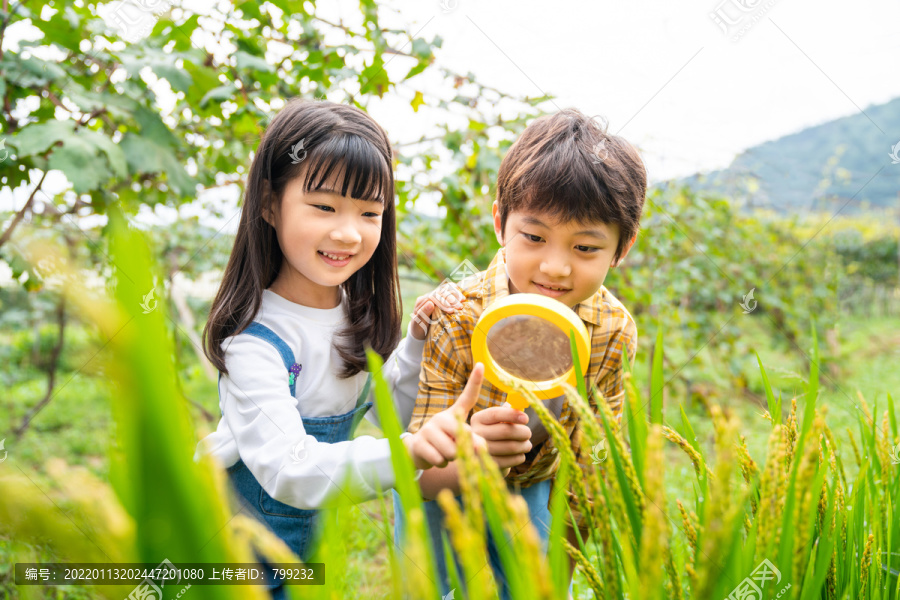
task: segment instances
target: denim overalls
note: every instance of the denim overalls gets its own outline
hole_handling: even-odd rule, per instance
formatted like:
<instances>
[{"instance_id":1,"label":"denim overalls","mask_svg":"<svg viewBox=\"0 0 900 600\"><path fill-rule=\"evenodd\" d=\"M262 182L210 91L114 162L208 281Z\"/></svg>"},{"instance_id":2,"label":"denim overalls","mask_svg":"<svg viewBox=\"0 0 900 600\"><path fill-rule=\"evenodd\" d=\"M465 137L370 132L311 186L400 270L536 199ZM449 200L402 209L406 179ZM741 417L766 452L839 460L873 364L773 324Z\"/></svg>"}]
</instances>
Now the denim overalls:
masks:
<instances>
[{"instance_id":1,"label":"denim overalls","mask_svg":"<svg viewBox=\"0 0 900 600\"><path fill-rule=\"evenodd\" d=\"M299 509L273 499L263 488L241 459L227 470L233 485L245 505L249 504L250 511L280 537L303 562L307 562L316 544L315 538L320 517L320 511ZM321 443L336 443L349 440L358 424L373 403L367 400L372 377L370 373L354 409L341 415L325 417L302 417L303 426L307 434L313 436ZM278 350L286 368L291 375L289 384L291 396L295 396L296 378L303 366L295 363L292 350L280 337L267 327L254 321L241 333L251 335L269 343ZM278 581L269 585L273 592L273 598L284 598L283 586Z\"/></svg>"}]
</instances>

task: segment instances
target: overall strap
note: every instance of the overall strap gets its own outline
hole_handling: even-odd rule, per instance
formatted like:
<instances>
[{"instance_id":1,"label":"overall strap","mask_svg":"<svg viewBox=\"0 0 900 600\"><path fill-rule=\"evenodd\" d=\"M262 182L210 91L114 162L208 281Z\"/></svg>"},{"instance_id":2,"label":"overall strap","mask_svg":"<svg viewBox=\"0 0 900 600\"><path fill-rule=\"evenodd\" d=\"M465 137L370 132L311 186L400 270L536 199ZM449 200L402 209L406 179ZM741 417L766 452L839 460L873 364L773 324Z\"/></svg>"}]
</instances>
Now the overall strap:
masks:
<instances>
[{"instance_id":1,"label":"overall strap","mask_svg":"<svg viewBox=\"0 0 900 600\"><path fill-rule=\"evenodd\" d=\"M371 386L373 377L371 373L369 373L362 392L357 400L349 435L351 439L357 427L368 411L372 406L372 402L368 401Z\"/></svg>"},{"instance_id":2,"label":"overall strap","mask_svg":"<svg viewBox=\"0 0 900 600\"><path fill-rule=\"evenodd\" d=\"M302 369L302 365L296 363L293 352L286 342L273 331L260 323L254 321L242 332L251 335L269 343L278 351L289 374L290 395L295 396L296 382L296 376ZM370 392L373 376L369 373L363 389L356 403L356 409L366 403ZM366 411L361 411L356 417L362 417ZM218 377L221 379L221 372Z\"/></svg>"},{"instance_id":3,"label":"overall strap","mask_svg":"<svg viewBox=\"0 0 900 600\"><path fill-rule=\"evenodd\" d=\"M271 344L278 351L282 358L285 367L289 373L289 384L291 396L295 396L296 380L296 375L302 370L302 366L295 362L294 356L293 352L286 342L269 328L260 323L253 321L245 330L241 332L258 338Z\"/></svg>"},{"instance_id":4,"label":"overall strap","mask_svg":"<svg viewBox=\"0 0 900 600\"><path fill-rule=\"evenodd\" d=\"M356 404L356 409L362 405L367 401L369 394L372 382L373 377L371 373L369 373L365 384L361 394L358 398Z\"/></svg>"}]
</instances>

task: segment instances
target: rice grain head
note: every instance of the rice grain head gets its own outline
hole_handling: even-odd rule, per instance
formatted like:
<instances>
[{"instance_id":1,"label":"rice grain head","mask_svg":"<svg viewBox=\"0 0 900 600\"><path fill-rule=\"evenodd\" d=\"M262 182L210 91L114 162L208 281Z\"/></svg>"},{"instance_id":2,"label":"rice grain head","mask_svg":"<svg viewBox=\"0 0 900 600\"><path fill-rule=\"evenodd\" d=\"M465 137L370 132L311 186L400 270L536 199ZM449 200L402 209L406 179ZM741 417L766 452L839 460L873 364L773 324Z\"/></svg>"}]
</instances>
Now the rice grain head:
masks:
<instances>
[{"instance_id":1,"label":"rice grain head","mask_svg":"<svg viewBox=\"0 0 900 600\"><path fill-rule=\"evenodd\" d=\"M587 479L591 494L594 499L593 508L593 521L596 527L594 532L601 544L601 554L599 562L599 574L602 580L608 582L610 597L619 597L618 583L619 579L615 553L615 546L612 528L612 521L617 520L620 530L627 528L627 523L623 507L618 515L611 512L607 503L606 494L616 493L607 486L606 493L599 487L605 484L601 477L591 477ZM630 539L625 543L633 543Z\"/></svg>"},{"instance_id":2,"label":"rice grain head","mask_svg":"<svg viewBox=\"0 0 900 600\"><path fill-rule=\"evenodd\" d=\"M866 589L868 582L870 568L872 560L872 549L874 541L874 534L870 533L868 537L860 565L860 579L859 598L867 598Z\"/></svg>"},{"instance_id":3,"label":"rice grain head","mask_svg":"<svg viewBox=\"0 0 900 600\"><path fill-rule=\"evenodd\" d=\"M550 413L546 406L530 392L526 391L530 404L544 425L554 443L554 447L558 450L559 460L564 461L572 468L571 473L577 472L579 463L569 438L564 428ZM574 494L577 511L573 510L579 523L573 525L580 527L594 528L594 524L591 523L591 502L588 497L584 479L577 477L570 477L570 485L574 490ZM570 521L567 515L566 520Z\"/></svg>"},{"instance_id":4,"label":"rice grain head","mask_svg":"<svg viewBox=\"0 0 900 600\"><path fill-rule=\"evenodd\" d=\"M847 490L848 486L844 466L841 457L837 452L838 446L835 440L832 430L826 425L825 430L825 434L832 452L832 456L836 466L836 473L840 476L843 487Z\"/></svg>"},{"instance_id":5,"label":"rice grain head","mask_svg":"<svg viewBox=\"0 0 900 600\"><path fill-rule=\"evenodd\" d=\"M754 563L758 563L769 554L768 549L774 542L778 516L781 510L781 495L779 495L780 481L783 476L786 441L783 430L784 426L779 424L774 426L768 440L766 460L760 482L760 507L756 515L758 523L757 532L757 549Z\"/></svg>"},{"instance_id":6,"label":"rice grain head","mask_svg":"<svg viewBox=\"0 0 900 600\"><path fill-rule=\"evenodd\" d=\"M665 501L663 436L662 426L655 424L651 427L647 440L645 472L644 477L646 496L642 517L643 523L639 557L641 598L649 600L659 599L664 591L665 568L666 558L669 552L669 523L664 511Z\"/></svg>"},{"instance_id":7,"label":"rice grain head","mask_svg":"<svg viewBox=\"0 0 900 600\"><path fill-rule=\"evenodd\" d=\"M567 553L573 560L585 576L590 587L596 598L604 598L605 594L603 581L603 577L596 571L594 567L582 553L565 539L561 540Z\"/></svg>"},{"instance_id":8,"label":"rice grain head","mask_svg":"<svg viewBox=\"0 0 900 600\"><path fill-rule=\"evenodd\" d=\"M714 469L714 484L709 485L709 498L703 518L703 533L701 541L702 549L698 556L697 567L696 587L692 588L692 595L699 598L710 597L717 585L719 569L717 561L711 557L717 557L722 548L729 544L736 525L741 518L746 500L747 490L742 482L738 488L733 487L732 482L736 460L733 441L736 437L739 426L736 419L726 417L717 405L711 405L710 410L715 426L715 435L716 461Z\"/></svg>"},{"instance_id":9,"label":"rice grain head","mask_svg":"<svg viewBox=\"0 0 900 600\"><path fill-rule=\"evenodd\" d=\"M800 459L795 488L798 498L795 504L793 521L795 525L794 540L793 581L802 581L809 557L807 545L812 539L812 532L806 527L806 517L818 502L820 491L811 489L820 459L820 439L824 425L824 421L818 410L803 453Z\"/></svg>"},{"instance_id":10,"label":"rice grain head","mask_svg":"<svg viewBox=\"0 0 900 600\"><path fill-rule=\"evenodd\" d=\"M634 499L639 511L643 511L644 505L644 495L631 458L631 454L626 448L620 429L614 426L617 421L617 417L599 392L594 386L593 391L598 400L596 404L598 409L604 413L613 433L612 438L607 440L607 444L614 445L617 453L622 459L624 473ZM563 385L567 392L567 397L571 399L582 424L587 423L586 430L592 432L596 426L597 435L606 435L587 403L577 394L577 390L566 384ZM573 392L577 398L572 398Z\"/></svg>"},{"instance_id":11,"label":"rice grain head","mask_svg":"<svg viewBox=\"0 0 900 600\"><path fill-rule=\"evenodd\" d=\"M679 446L688 456L691 460L697 475L701 477L705 476L709 479L712 475L712 471L706 466L701 454L682 436L675 430L667 426L663 426L663 435L669 440ZM704 472L700 471L704 468Z\"/></svg>"},{"instance_id":12,"label":"rice grain head","mask_svg":"<svg viewBox=\"0 0 900 600\"><path fill-rule=\"evenodd\" d=\"M479 479L480 465L477 459L470 430L464 427L465 424L461 416L457 415L458 424L457 435L457 460L459 474L460 494L466 509L465 515L470 525L477 533L479 537L485 538L485 521L480 492Z\"/></svg>"},{"instance_id":13,"label":"rice grain head","mask_svg":"<svg viewBox=\"0 0 900 600\"><path fill-rule=\"evenodd\" d=\"M684 592L681 577L675 564L671 551L668 554L668 559L666 565L668 575L667 586L667 596L673 600L684 600Z\"/></svg>"},{"instance_id":14,"label":"rice grain head","mask_svg":"<svg viewBox=\"0 0 900 600\"><path fill-rule=\"evenodd\" d=\"M857 466L857 468L861 468L862 464L861 455L853 433L848 426L846 429L849 439L854 455Z\"/></svg>"},{"instance_id":15,"label":"rice grain head","mask_svg":"<svg viewBox=\"0 0 900 600\"><path fill-rule=\"evenodd\" d=\"M468 584L471 597L481 596L484 590L490 589L490 570L483 567L488 564L487 543L483 535L471 525L470 520L464 516L452 493L449 489L443 489L438 494L436 499L445 516L444 524L449 534L450 544L460 558L463 572L462 577ZM413 588L411 598L422 597L420 593Z\"/></svg>"},{"instance_id":16,"label":"rice grain head","mask_svg":"<svg viewBox=\"0 0 900 600\"><path fill-rule=\"evenodd\" d=\"M736 444L735 446L740 462L742 476L748 485L752 485L759 475L759 470L755 462L750 455L746 445L745 437L741 434L740 439L740 444ZM756 498L751 495L750 501L752 515L756 515L758 508ZM749 532L750 526L750 522L748 516L745 526Z\"/></svg>"}]
</instances>

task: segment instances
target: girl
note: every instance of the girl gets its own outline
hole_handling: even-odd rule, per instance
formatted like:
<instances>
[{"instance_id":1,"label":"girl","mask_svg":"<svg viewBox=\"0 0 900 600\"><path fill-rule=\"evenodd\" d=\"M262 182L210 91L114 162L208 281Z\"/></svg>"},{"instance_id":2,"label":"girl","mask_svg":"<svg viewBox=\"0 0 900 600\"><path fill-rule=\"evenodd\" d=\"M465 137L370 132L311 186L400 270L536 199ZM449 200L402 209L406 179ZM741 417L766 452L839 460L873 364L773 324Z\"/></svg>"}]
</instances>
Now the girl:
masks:
<instances>
[{"instance_id":1,"label":"girl","mask_svg":"<svg viewBox=\"0 0 900 600\"><path fill-rule=\"evenodd\" d=\"M250 167L243 209L233 249L204 332L205 353L220 372L219 392L222 417L216 430L199 443L196 458L208 452L226 467L243 505L248 505L304 562L311 556L318 512L328 497L345 495L359 502L395 485L388 440L364 436L351 440L353 430L363 416L380 426L371 408L365 349L368 345L384 359L387 379L393 384L396 408L405 428L411 418L427 326L420 325L434 308L431 297L420 297L408 337L398 347L401 313L396 256L394 190L391 147L384 131L365 112L349 106L292 99L269 124ZM456 404L415 433L401 436L417 470L443 466L455 457L456 412L466 416L474 404L481 384L481 374L474 375ZM485 441L475 433L476 446L485 448Z\"/></svg>"}]
</instances>

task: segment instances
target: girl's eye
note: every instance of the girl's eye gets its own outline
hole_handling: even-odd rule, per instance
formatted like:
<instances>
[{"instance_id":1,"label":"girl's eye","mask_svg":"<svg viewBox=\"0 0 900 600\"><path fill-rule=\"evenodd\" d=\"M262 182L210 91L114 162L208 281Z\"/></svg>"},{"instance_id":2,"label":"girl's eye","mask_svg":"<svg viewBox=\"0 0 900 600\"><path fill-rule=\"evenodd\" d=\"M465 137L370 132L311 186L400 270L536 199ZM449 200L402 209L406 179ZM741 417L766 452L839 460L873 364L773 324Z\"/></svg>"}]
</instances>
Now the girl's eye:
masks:
<instances>
[{"instance_id":1,"label":"girl's eye","mask_svg":"<svg viewBox=\"0 0 900 600\"><path fill-rule=\"evenodd\" d=\"M600 248L592 247L581 245L577 245L576 248L580 251L587 253L592 253L596 252L600 250Z\"/></svg>"},{"instance_id":2,"label":"girl's eye","mask_svg":"<svg viewBox=\"0 0 900 600\"><path fill-rule=\"evenodd\" d=\"M523 237L524 235L529 241L534 242L536 243L541 241L543 239L539 236L538 236L526 233L523 233Z\"/></svg>"},{"instance_id":3,"label":"girl's eye","mask_svg":"<svg viewBox=\"0 0 900 600\"><path fill-rule=\"evenodd\" d=\"M312 205L315 207L325 212L334 212L334 208L330 206L326 205Z\"/></svg>"},{"instance_id":4,"label":"girl's eye","mask_svg":"<svg viewBox=\"0 0 900 600\"><path fill-rule=\"evenodd\" d=\"M366 217L375 218L380 217L380 213L372 212L367 212L362 215Z\"/></svg>"}]
</instances>

